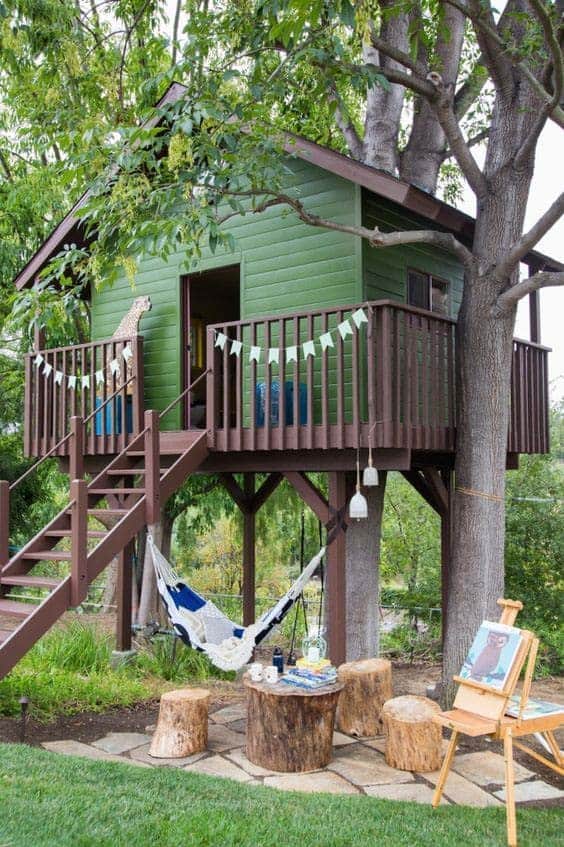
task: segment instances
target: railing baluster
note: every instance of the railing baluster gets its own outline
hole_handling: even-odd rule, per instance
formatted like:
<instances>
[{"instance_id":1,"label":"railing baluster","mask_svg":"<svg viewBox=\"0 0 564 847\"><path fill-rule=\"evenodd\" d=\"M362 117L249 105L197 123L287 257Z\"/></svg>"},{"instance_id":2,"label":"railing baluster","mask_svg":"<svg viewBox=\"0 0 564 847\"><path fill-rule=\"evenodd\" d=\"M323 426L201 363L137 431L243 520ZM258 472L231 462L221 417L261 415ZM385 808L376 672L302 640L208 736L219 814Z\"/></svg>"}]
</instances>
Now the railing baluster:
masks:
<instances>
[{"instance_id":1,"label":"railing baluster","mask_svg":"<svg viewBox=\"0 0 564 847\"><path fill-rule=\"evenodd\" d=\"M219 376L217 365L216 350L214 346L214 333L212 329L207 328L206 337L206 364L208 371L206 378L206 424L209 447L215 447L216 441L216 424L217 420L216 393L215 385Z\"/></svg>"},{"instance_id":2,"label":"railing baluster","mask_svg":"<svg viewBox=\"0 0 564 847\"><path fill-rule=\"evenodd\" d=\"M396 309L393 313L392 329L393 335L393 354L394 358L393 363L392 377L393 397L393 432L394 444L398 446L402 444L401 419L401 367L402 347L401 318L400 310ZM403 353L405 356L405 347Z\"/></svg>"},{"instance_id":3,"label":"railing baluster","mask_svg":"<svg viewBox=\"0 0 564 847\"><path fill-rule=\"evenodd\" d=\"M329 391L328 378L328 353L330 348L327 348L321 352L321 445L323 449L328 449L329 445L329 434L330 430L329 415L329 404L328 397ZM322 315L322 334L326 333L328 329L328 315L325 311Z\"/></svg>"},{"instance_id":4,"label":"railing baluster","mask_svg":"<svg viewBox=\"0 0 564 847\"><path fill-rule=\"evenodd\" d=\"M345 401L344 366L344 345L340 333L336 331L336 342L337 346L336 350L337 372L337 389L336 393L337 403L337 448L342 449L345 445ZM343 321L343 310L337 310L336 315L337 326Z\"/></svg>"},{"instance_id":5,"label":"railing baluster","mask_svg":"<svg viewBox=\"0 0 564 847\"><path fill-rule=\"evenodd\" d=\"M75 416L71 418L71 436L69 450L69 475L71 480L83 479L84 473L84 425L82 416Z\"/></svg>"},{"instance_id":6,"label":"railing baluster","mask_svg":"<svg viewBox=\"0 0 564 847\"><path fill-rule=\"evenodd\" d=\"M352 404L352 431L355 442L354 446L360 446L360 434L361 430L360 425L360 388L359 365L359 340L358 331L353 330L351 363L352 391L351 406Z\"/></svg>"},{"instance_id":7,"label":"railing baluster","mask_svg":"<svg viewBox=\"0 0 564 847\"><path fill-rule=\"evenodd\" d=\"M278 323L279 342L278 345L280 350L278 371L279 375L279 414L278 419L279 449L285 450L286 446L286 441L285 437L286 429L286 387L285 364L285 333L286 331L284 318L281 318Z\"/></svg>"},{"instance_id":8,"label":"railing baluster","mask_svg":"<svg viewBox=\"0 0 564 847\"><path fill-rule=\"evenodd\" d=\"M143 357L143 336L137 335L132 339L131 344L133 355L131 361L132 370L131 372L135 379L133 383L134 388L133 395L133 430L134 434L138 434L144 426L142 424L144 412L144 380Z\"/></svg>"},{"instance_id":9,"label":"railing baluster","mask_svg":"<svg viewBox=\"0 0 564 847\"><path fill-rule=\"evenodd\" d=\"M98 346L93 343L89 348L89 371L91 388L88 400L88 415L94 410L96 401L96 392L97 390L95 374L96 370L96 358ZM90 454L95 454L96 450L96 443L95 426L90 425L88 433L85 433L85 439L88 439Z\"/></svg>"},{"instance_id":10,"label":"railing baluster","mask_svg":"<svg viewBox=\"0 0 564 847\"><path fill-rule=\"evenodd\" d=\"M24 455L29 457L32 453L33 437L33 423L34 419L33 410L33 404L32 359L29 353L25 357L24 371L25 369L24 394Z\"/></svg>"},{"instance_id":11,"label":"railing baluster","mask_svg":"<svg viewBox=\"0 0 564 847\"><path fill-rule=\"evenodd\" d=\"M160 452L159 413L154 410L147 410L145 414L144 423L147 430L145 434L145 486L146 508L146 522L149 527L160 521Z\"/></svg>"},{"instance_id":12,"label":"railing baluster","mask_svg":"<svg viewBox=\"0 0 564 847\"><path fill-rule=\"evenodd\" d=\"M265 376L264 381L265 396L264 411L264 438L263 449L270 450L271 444L271 427L272 405L272 399L271 392L272 388L271 373L271 367L268 362L268 351L270 347L270 341L271 337L269 321L263 321L264 358L264 372Z\"/></svg>"},{"instance_id":13,"label":"railing baluster","mask_svg":"<svg viewBox=\"0 0 564 847\"><path fill-rule=\"evenodd\" d=\"M86 598L88 589L87 560L87 531L88 517L87 513L88 501L87 483L82 479L72 480L70 485L72 502L71 507L71 580L70 600L71 606L76 607Z\"/></svg>"},{"instance_id":14,"label":"railing baluster","mask_svg":"<svg viewBox=\"0 0 564 847\"><path fill-rule=\"evenodd\" d=\"M236 447L240 452L243 448L243 370L242 366L243 354L241 349L241 354L235 357L235 397L236 419ZM239 323L236 333L236 340L242 343L243 337L243 329Z\"/></svg>"},{"instance_id":15,"label":"railing baluster","mask_svg":"<svg viewBox=\"0 0 564 847\"><path fill-rule=\"evenodd\" d=\"M256 448L256 439L257 435L256 416L257 404L260 400L257 396L257 364L254 359L250 364L250 395L251 399L250 410L250 424L251 430L250 449L254 451ZM250 322L250 346L256 346L256 321ZM243 349L241 352L243 356L248 357Z\"/></svg>"},{"instance_id":16,"label":"railing baluster","mask_svg":"<svg viewBox=\"0 0 564 847\"><path fill-rule=\"evenodd\" d=\"M292 447L297 450L301 445L299 437L300 419L300 330L299 317L293 317L293 346L295 346L297 351L297 356L293 370L293 396L292 400L293 418Z\"/></svg>"},{"instance_id":17,"label":"railing baluster","mask_svg":"<svg viewBox=\"0 0 564 847\"><path fill-rule=\"evenodd\" d=\"M223 439L223 449L228 451L230 442L229 442L231 423L231 411L230 407L231 391L229 352L229 343L226 342L222 355L223 391L223 431L222 435ZM225 334L229 331L226 325L221 329Z\"/></svg>"},{"instance_id":18,"label":"railing baluster","mask_svg":"<svg viewBox=\"0 0 564 847\"><path fill-rule=\"evenodd\" d=\"M307 410L306 435L306 445L308 449L312 449L314 444L313 438L314 432L314 357L309 355L306 364L307 402L306 406ZM310 313L307 317L306 330L306 341L314 340L314 335L313 330L314 324L313 317Z\"/></svg>"}]
</instances>

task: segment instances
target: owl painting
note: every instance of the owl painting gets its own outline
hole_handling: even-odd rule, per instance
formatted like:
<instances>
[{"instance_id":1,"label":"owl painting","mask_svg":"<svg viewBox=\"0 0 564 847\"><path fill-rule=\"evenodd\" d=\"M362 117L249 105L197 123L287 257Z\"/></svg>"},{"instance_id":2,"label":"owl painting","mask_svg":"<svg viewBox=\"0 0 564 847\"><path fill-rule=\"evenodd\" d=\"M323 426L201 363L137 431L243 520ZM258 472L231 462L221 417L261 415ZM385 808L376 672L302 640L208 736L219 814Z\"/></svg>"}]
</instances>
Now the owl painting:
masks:
<instances>
[{"instance_id":1,"label":"owl painting","mask_svg":"<svg viewBox=\"0 0 564 847\"><path fill-rule=\"evenodd\" d=\"M480 627L464 663L460 676L466 679L471 679L499 689L503 689L521 642L521 634L519 629L499 624L484 621Z\"/></svg>"}]
</instances>

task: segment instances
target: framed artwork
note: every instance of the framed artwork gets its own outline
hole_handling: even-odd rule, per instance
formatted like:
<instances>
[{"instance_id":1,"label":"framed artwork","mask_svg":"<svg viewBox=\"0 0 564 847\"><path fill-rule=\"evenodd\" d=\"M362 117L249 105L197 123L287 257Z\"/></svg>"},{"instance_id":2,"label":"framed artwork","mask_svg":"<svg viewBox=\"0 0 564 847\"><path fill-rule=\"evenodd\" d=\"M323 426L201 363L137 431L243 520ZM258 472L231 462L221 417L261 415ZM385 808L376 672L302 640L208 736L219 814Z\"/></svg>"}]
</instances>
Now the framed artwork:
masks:
<instances>
[{"instance_id":1,"label":"framed artwork","mask_svg":"<svg viewBox=\"0 0 564 847\"><path fill-rule=\"evenodd\" d=\"M522 717L526 720L531 720L541 718L549 715L564 714L564 706L553 702L537 699L529 699L524 709ZM506 710L506 714L513 717L519 717L521 695L513 695L510 699Z\"/></svg>"},{"instance_id":2,"label":"framed artwork","mask_svg":"<svg viewBox=\"0 0 564 847\"><path fill-rule=\"evenodd\" d=\"M475 681L499 690L503 690L512 668L522 641L521 631L516 628L493 622L483 621L476 635L465 660L460 674L461 678Z\"/></svg>"}]
</instances>

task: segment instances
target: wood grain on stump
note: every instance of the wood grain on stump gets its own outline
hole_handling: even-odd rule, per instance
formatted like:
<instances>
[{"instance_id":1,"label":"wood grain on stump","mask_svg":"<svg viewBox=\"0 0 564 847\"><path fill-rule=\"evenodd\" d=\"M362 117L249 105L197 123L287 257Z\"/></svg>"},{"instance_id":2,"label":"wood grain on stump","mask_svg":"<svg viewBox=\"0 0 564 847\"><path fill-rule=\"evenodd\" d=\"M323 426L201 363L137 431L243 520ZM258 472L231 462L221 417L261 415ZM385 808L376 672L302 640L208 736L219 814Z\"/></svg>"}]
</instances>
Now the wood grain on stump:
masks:
<instances>
[{"instance_id":1,"label":"wood grain on stump","mask_svg":"<svg viewBox=\"0 0 564 847\"><path fill-rule=\"evenodd\" d=\"M253 763L269 770L293 773L310 771L325 767L332 760L334 722L338 698L343 686L339 683L311 691L291 686L281 682L273 685L253 681L246 674L244 681L247 691L247 758Z\"/></svg>"},{"instance_id":2,"label":"wood grain on stump","mask_svg":"<svg viewBox=\"0 0 564 847\"><path fill-rule=\"evenodd\" d=\"M391 661L374 658L342 664L338 670L338 678L344 685L337 709L337 727L341 732L359 737L377 736L383 732L383 724L381 715L383 704L393 696Z\"/></svg>"},{"instance_id":3,"label":"wood grain on stump","mask_svg":"<svg viewBox=\"0 0 564 847\"><path fill-rule=\"evenodd\" d=\"M181 758L206 749L208 737L208 707L211 693L205 689L194 688L169 691L161 696L157 726L150 748L149 755L158 758Z\"/></svg>"},{"instance_id":4,"label":"wood grain on stump","mask_svg":"<svg viewBox=\"0 0 564 847\"><path fill-rule=\"evenodd\" d=\"M405 695L391 699L384 706L382 712L386 737L385 758L388 765L398 769L421 772L430 772L440 769L443 754L441 750L442 736L441 726L433 722L433 718L440 710L438 704L425 697Z\"/></svg>"}]
</instances>

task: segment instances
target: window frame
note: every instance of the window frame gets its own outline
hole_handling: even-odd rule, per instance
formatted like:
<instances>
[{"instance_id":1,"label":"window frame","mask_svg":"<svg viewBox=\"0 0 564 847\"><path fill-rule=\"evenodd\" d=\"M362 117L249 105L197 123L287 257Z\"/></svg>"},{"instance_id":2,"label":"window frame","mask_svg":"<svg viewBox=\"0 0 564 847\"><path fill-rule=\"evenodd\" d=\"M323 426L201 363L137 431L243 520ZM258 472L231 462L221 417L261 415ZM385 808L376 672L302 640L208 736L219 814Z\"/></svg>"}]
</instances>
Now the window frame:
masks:
<instances>
[{"instance_id":1,"label":"window frame","mask_svg":"<svg viewBox=\"0 0 564 847\"><path fill-rule=\"evenodd\" d=\"M451 284L450 280L427 271L413 266L406 267L406 285L405 290L406 304L415 308L422 308L418 306L415 306L409 302L409 274L411 273L426 277L428 284L428 296L429 308L425 310L430 312L438 317L451 318ZM433 280L441 285L446 287L446 304L447 308L445 313L434 311L432 307L432 298Z\"/></svg>"}]
</instances>

